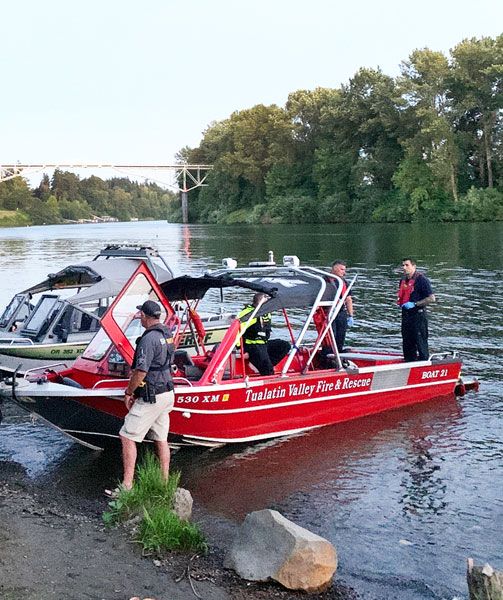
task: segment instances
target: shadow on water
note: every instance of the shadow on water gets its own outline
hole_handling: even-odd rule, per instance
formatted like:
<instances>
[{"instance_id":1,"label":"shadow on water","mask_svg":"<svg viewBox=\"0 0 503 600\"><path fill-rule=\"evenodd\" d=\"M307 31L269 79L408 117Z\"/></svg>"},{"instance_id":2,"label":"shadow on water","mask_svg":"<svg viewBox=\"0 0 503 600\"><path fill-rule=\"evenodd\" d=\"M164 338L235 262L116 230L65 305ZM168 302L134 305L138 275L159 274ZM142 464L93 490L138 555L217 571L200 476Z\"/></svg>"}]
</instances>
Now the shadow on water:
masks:
<instances>
[{"instance_id":1,"label":"shadow on water","mask_svg":"<svg viewBox=\"0 0 503 600\"><path fill-rule=\"evenodd\" d=\"M281 506L295 495L307 494L313 491L317 495L327 493L329 502L338 496L347 504L358 497L358 485L353 485L365 475L365 465L371 457L405 451L421 457L420 445L433 443L423 441L434 431L442 430L445 444L453 425L459 417L460 409L456 399L450 397L342 424L315 429L308 433L246 446L228 446L198 455L194 450L183 450L174 457L173 464L183 472L182 484L190 489L196 501L212 512L239 521L250 511ZM421 480L419 464L415 466L412 458L409 471L417 470L417 477L411 476L411 493L421 497L424 484Z\"/></svg>"}]
</instances>

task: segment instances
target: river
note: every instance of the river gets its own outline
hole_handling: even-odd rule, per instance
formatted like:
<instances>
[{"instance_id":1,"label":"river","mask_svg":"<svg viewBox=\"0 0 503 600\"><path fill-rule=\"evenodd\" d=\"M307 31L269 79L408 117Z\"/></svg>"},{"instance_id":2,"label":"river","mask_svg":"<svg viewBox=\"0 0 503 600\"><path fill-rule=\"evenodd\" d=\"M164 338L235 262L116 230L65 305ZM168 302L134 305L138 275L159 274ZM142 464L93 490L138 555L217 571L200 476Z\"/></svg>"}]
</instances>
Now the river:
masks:
<instances>
[{"instance_id":1,"label":"river","mask_svg":"<svg viewBox=\"0 0 503 600\"><path fill-rule=\"evenodd\" d=\"M136 222L0 229L1 307L16 293L69 263L91 258L107 242L141 242L157 246L177 273L199 274L205 268L219 266L223 257L235 257L241 265L256 259L265 260L270 249L278 260L285 254L297 254L303 263L326 267L337 257L348 261L348 275L359 274L354 291L355 325L348 333L347 345L400 347L399 313L394 303L401 257L412 255L431 280L438 300L430 312L430 350L459 349L466 373L480 378L481 390L447 402L434 401L285 439L213 451L190 449L176 453L172 465L182 470L182 483L191 490L196 502L215 524L215 535L238 522L250 511L270 507L335 543L339 554L338 576L366 599L447 600L466 598L465 563L468 556L502 569L503 525L503 327L500 284L503 267L503 223L264 226L215 226ZM89 497L98 493L120 474L119 456L91 452L10 409L0 429L0 459L20 462L35 481Z\"/></svg>"}]
</instances>

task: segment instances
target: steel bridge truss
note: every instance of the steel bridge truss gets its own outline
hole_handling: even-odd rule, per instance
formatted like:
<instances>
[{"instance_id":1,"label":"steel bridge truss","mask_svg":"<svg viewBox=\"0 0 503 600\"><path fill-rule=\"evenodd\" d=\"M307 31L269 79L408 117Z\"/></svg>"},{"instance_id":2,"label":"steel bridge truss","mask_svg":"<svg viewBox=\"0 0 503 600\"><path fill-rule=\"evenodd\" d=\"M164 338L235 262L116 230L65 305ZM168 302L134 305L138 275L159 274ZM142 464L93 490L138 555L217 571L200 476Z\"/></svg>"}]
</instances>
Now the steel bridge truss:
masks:
<instances>
[{"instance_id":1,"label":"steel bridge truss","mask_svg":"<svg viewBox=\"0 0 503 600\"><path fill-rule=\"evenodd\" d=\"M21 176L28 176L35 173L47 170L60 169L66 170L71 169L110 169L129 176L145 177L150 181L155 181L150 177L146 177L141 171L166 171L170 173L176 183L159 182L185 194L194 189L206 185L205 181L213 167L212 165L196 164L183 164L167 165L127 164L53 163L54 164L44 163L42 164L22 164L0 165L0 183Z\"/></svg>"}]
</instances>

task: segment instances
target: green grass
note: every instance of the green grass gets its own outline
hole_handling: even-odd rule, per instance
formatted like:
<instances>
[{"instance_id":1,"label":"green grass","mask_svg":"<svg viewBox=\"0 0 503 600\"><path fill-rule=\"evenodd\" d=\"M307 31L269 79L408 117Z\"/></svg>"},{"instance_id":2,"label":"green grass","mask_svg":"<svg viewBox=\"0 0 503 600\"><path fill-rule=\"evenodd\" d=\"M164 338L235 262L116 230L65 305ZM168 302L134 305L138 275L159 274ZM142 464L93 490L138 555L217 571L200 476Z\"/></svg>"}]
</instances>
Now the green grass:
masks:
<instances>
[{"instance_id":1,"label":"green grass","mask_svg":"<svg viewBox=\"0 0 503 600\"><path fill-rule=\"evenodd\" d=\"M31 224L31 220L24 212L20 211L11 211L2 209L0 212L0 227L25 226Z\"/></svg>"},{"instance_id":2,"label":"green grass","mask_svg":"<svg viewBox=\"0 0 503 600\"><path fill-rule=\"evenodd\" d=\"M117 498L109 503L109 508L103 515L104 522L108 525L112 525L127 521L137 516L141 518L136 539L142 546L145 551L154 551L160 553L164 550L207 551L207 546L204 536L196 524L181 520L172 510L174 497L180 478L180 472L171 473L168 482L163 479L158 462L152 453L148 452L139 466L135 483L131 490L122 490Z\"/></svg>"},{"instance_id":3,"label":"green grass","mask_svg":"<svg viewBox=\"0 0 503 600\"><path fill-rule=\"evenodd\" d=\"M196 525L187 521L182 521L176 514L171 511L167 511L161 506L156 506L149 512L145 510L143 519L139 527L139 533L138 540L142 545L144 551L154 551L158 553L165 549L174 550L193 551L195 550L205 552L208 548L203 534Z\"/></svg>"}]
</instances>

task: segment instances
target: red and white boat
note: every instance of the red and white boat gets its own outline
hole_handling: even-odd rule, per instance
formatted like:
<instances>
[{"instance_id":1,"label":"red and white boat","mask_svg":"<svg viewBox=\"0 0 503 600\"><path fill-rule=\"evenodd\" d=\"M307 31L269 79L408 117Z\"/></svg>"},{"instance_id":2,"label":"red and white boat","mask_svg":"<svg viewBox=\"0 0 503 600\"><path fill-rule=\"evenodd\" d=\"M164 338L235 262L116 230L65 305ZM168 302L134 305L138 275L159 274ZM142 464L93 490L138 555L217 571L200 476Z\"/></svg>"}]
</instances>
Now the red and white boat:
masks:
<instances>
[{"instance_id":1,"label":"red and white boat","mask_svg":"<svg viewBox=\"0 0 503 600\"><path fill-rule=\"evenodd\" d=\"M123 396L134 352L133 345L142 328L134 308L148 298L159 302L165 310L162 319L174 326L177 341L190 329L196 339L196 353L191 356L179 349L174 356L175 407L172 413L170 430L173 442L206 445L246 442L287 435L366 416L440 397L452 397L460 382L461 360L455 351L436 352L426 361L405 363L400 352L381 350L351 350L338 354L331 326L344 298L328 283L334 276L318 268L299 266L297 257L285 257L285 266L277 266L270 262L243 268L226 268L210 272L202 277L179 277L159 285L146 265L142 263L102 318L102 328L72 368L58 372L50 370L27 372L23 378L7 380L0 384L0 392L77 440L93 447L103 447L110 438L117 438L126 411ZM214 348L205 347L205 332L197 311L202 300L219 297L236 313L257 290L269 296L248 318L272 312L274 333L291 341L291 352L276 366L274 375L263 376L251 365L240 341L245 327L237 318L232 321L221 342ZM180 318L180 305L185 307L185 318Z\"/></svg>"}]
</instances>

